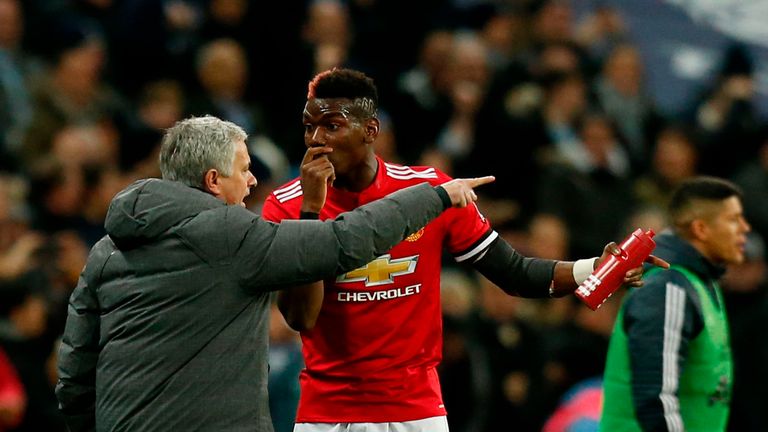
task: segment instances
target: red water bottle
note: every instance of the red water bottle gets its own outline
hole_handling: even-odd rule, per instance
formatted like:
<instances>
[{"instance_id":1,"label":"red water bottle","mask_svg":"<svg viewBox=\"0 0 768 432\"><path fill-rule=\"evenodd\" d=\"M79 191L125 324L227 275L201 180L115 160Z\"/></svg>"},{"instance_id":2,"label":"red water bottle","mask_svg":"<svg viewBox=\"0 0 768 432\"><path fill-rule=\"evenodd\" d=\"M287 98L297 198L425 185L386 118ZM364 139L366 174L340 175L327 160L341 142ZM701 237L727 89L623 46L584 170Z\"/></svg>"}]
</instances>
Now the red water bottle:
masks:
<instances>
[{"instance_id":1,"label":"red water bottle","mask_svg":"<svg viewBox=\"0 0 768 432\"><path fill-rule=\"evenodd\" d=\"M655 233L650 229L644 232L640 229L636 229L632 234L625 239L619 247L620 255L609 255L575 291L575 295L581 299L590 309L596 310L622 285L626 272L633 268L639 267L655 248L653 237Z\"/></svg>"}]
</instances>

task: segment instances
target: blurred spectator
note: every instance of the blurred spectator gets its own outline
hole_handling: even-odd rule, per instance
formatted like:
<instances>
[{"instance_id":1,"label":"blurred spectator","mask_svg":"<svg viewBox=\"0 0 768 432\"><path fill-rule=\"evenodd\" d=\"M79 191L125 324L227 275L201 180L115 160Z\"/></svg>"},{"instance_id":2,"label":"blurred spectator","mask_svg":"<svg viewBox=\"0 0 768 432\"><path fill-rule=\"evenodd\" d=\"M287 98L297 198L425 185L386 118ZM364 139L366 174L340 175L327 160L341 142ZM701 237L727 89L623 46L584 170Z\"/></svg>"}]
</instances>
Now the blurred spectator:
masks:
<instances>
[{"instance_id":1,"label":"blurred spectator","mask_svg":"<svg viewBox=\"0 0 768 432\"><path fill-rule=\"evenodd\" d=\"M301 340L298 333L293 330L288 326L279 310L274 304L270 310L270 320L269 331L270 339L268 356L270 365L268 387L270 412L275 432L292 432L294 424L299 397L300 390L297 378L299 373L304 366L301 348Z\"/></svg>"},{"instance_id":2,"label":"blurred spectator","mask_svg":"<svg viewBox=\"0 0 768 432\"><path fill-rule=\"evenodd\" d=\"M33 432L44 431L58 432L66 430L53 393L53 387L46 372L46 363L52 351L52 340L46 335L47 323L47 304L45 298L46 280L42 274L30 272L11 282L3 283L0 289L0 346L5 352L18 373L27 395L27 405L24 416L19 426L12 430Z\"/></svg>"},{"instance_id":3,"label":"blurred spectator","mask_svg":"<svg viewBox=\"0 0 768 432\"><path fill-rule=\"evenodd\" d=\"M22 142L23 135L32 118L32 103L30 89L32 82L39 72L32 59L22 49L22 41L24 33L24 19L21 4L18 0L0 0L0 169L13 170L18 169L16 158Z\"/></svg>"},{"instance_id":4,"label":"blurred spectator","mask_svg":"<svg viewBox=\"0 0 768 432\"><path fill-rule=\"evenodd\" d=\"M345 65L349 59L349 54L352 32L348 7L344 2L337 0L310 0L308 6L308 14L303 30L303 38L312 52L313 65L311 70L307 71L311 75L336 67Z\"/></svg>"},{"instance_id":5,"label":"blurred spectator","mask_svg":"<svg viewBox=\"0 0 768 432\"><path fill-rule=\"evenodd\" d=\"M584 256L607 239L618 239L626 219L632 210L631 183L628 174L628 159L619 144L611 123L606 117L598 114L590 114L580 123L579 135L574 142L563 142L555 156L562 160L553 163L542 176L537 195L539 212L553 215L561 219L568 228L570 243L569 256Z\"/></svg>"},{"instance_id":6,"label":"blurred spectator","mask_svg":"<svg viewBox=\"0 0 768 432\"><path fill-rule=\"evenodd\" d=\"M124 0L115 2L114 15L120 18L114 22L113 71L115 85L129 98L133 99L147 83L161 79L176 79L186 86L193 83L193 55L197 40L197 33L202 23L202 8L197 0Z\"/></svg>"},{"instance_id":7,"label":"blurred spectator","mask_svg":"<svg viewBox=\"0 0 768 432\"><path fill-rule=\"evenodd\" d=\"M702 172L728 178L747 161L755 157L760 143L760 130L764 121L761 117L754 100L756 90L754 61L744 46L734 45L726 50L719 72L701 99L695 103L693 121L701 138Z\"/></svg>"},{"instance_id":8,"label":"blurred spectator","mask_svg":"<svg viewBox=\"0 0 768 432\"><path fill-rule=\"evenodd\" d=\"M484 354L466 331L471 315L476 308L476 299L478 288L477 282L460 269L444 268L441 277L441 302L443 317L443 350L442 361L438 367L438 373L444 402L448 413L447 417L450 429L457 432L477 430L483 422L481 418L485 411L486 400L483 389L488 386L490 377L483 367L482 357Z\"/></svg>"},{"instance_id":9,"label":"blurred spectator","mask_svg":"<svg viewBox=\"0 0 768 432\"><path fill-rule=\"evenodd\" d=\"M698 151L692 134L684 128L677 126L668 126L659 133L652 153L650 166L634 182L634 194L639 206L648 207L654 207L665 211L673 189L686 179L698 174Z\"/></svg>"},{"instance_id":10,"label":"blurred spectator","mask_svg":"<svg viewBox=\"0 0 768 432\"><path fill-rule=\"evenodd\" d=\"M119 169L133 178L160 177L160 172L158 166L160 144L164 130L172 126L176 121L180 120L184 112L185 100L183 89L179 82L174 80L161 80L148 83L141 91L136 108L130 115L126 116L118 126L120 133L119 158Z\"/></svg>"},{"instance_id":11,"label":"blurred spectator","mask_svg":"<svg viewBox=\"0 0 768 432\"><path fill-rule=\"evenodd\" d=\"M480 31L481 36L488 48L489 52L489 63L494 73L505 69L516 56L520 52L528 45L528 35L526 31L525 18L519 8L511 7L504 8L502 7L485 22Z\"/></svg>"},{"instance_id":12,"label":"blurred spectator","mask_svg":"<svg viewBox=\"0 0 768 432\"><path fill-rule=\"evenodd\" d=\"M25 166L28 170L38 159L47 157L53 146L53 140L59 130L68 125L89 126L100 126L107 132L112 126L114 119L125 112L125 106L122 99L103 80L101 75L106 53L102 38L77 23L63 22L56 31L51 42L52 68L46 80L35 94L33 119L27 131L22 151Z\"/></svg>"},{"instance_id":13,"label":"blurred spectator","mask_svg":"<svg viewBox=\"0 0 768 432\"><path fill-rule=\"evenodd\" d=\"M532 0L528 2L530 9L530 13L532 20L532 32L536 44L544 44L564 42L569 42L573 40L574 34L573 10L569 2L564 0Z\"/></svg>"},{"instance_id":14,"label":"blurred spectator","mask_svg":"<svg viewBox=\"0 0 768 432\"><path fill-rule=\"evenodd\" d=\"M422 44L418 63L404 73L399 77L393 103L387 104L383 101L384 106L389 105L396 132L396 140L400 146L398 150L405 164L416 164L425 150L435 142L441 128L450 116L450 102L446 95L447 89L447 69L448 61L453 45L453 33L446 30L434 30L426 36Z\"/></svg>"},{"instance_id":15,"label":"blurred spectator","mask_svg":"<svg viewBox=\"0 0 768 432\"><path fill-rule=\"evenodd\" d=\"M594 91L598 103L617 126L622 137L631 162L633 174L638 174L647 169L651 145L660 123L661 119L645 90L642 61L638 50L630 44L621 44L613 48L605 61L602 72L596 79Z\"/></svg>"},{"instance_id":16,"label":"blurred spectator","mask_svg":"<svg viewBox=\"0 0 768 432\"><path fill-rule=\"evenodd\" d=\"M459 33L454 36L454 41L445 67L446 81L451 108L450 117L442 127L433 145L432 151L445 158L445 163L431 163L437 161L422 161L422 165L428 165L437 167L450 175L454 173L454 165L465 160L473 150L475 143L475 133L478 111L482 105L488 88L491 75L487 48L482 39L473 33Z\"/></svg>"},{"instance_id":17,"label":"blurred spectator","mask_svg":"<svg viewBox=\"0 0 768 432\"><path fill-rule=\"evenodd\" d=\"M243 128L249 136L247 145L252 158L252 170L259 181L254 192L248 198L248 203L255 203L259 197L263 198L277 185L288 179L290 175L288 155L272 141L269 129L261 107L247 98L246 88L250 80L248 59L243 48L237 41L230 39L218 39L203 45L198 53L197 70L198 79L202 91L196 97L192 97L187 110L189 114L198 115L210 114L235 123Z\"/></svg>"},{"instance_id":18,"label":"blurred spectator","mask_svg":"<svg viewBox=\"0 0 768 432\"><path fill-rule=\"evenodd\" d=\"M532 104L532 109L521 112L514 110L508 103L514 98L512 94L498 106L489 101L478 115L476 142L475 149L455 174L459 176L474 176L484 172L493 172L497 181L477 192L492 200L488 210L490 218L498 224L508 223L519 227L523 226L535 211L537 187L542 178L542 168L548 161L542 158L546 150L569 145L578 140L577 123L587 106L586 89L582 76L577 73L558 73L548 74L543 86L541 102ZM495 206L507 211L492 213ZM499 157L501 145L507 157ZM534 92L539 92L536 86Z\"/></svg>"},{"instance_id":19,"label":"blurred spectator","mask_svg":"<svg viewBox=\"0 0 768 432\"><path fill-rule=\"evenodd\" d=\"M189 114L198 115L210 114L235 123L241 126L249 135L262 134L267 134L267 127L260 107L246 99L246 90L249 80L249 66L245 51L238 41L230 39L219 39L207 43L200 48L197 58L196 70L197 76L202 92L189 100L189 106L187 110Z\"/></svg>"},{"instance_id":20,"label":"blurred spectator","mask_svg":"<svg viewBox=\"0 0 768 432\"><path fill-rule=\"evenodd\" d=\"M743 199L745 213L754 229L757 232L764 238L768 238L768 135L763 140L763 141L756 158L749 161L736 173L733 179L742 189L744 194Z\"/></svg>"},{"instance_id":21,"label":"blurred spectator","mask_svg":"<svg viewBox=\"0 0 768 432\"><path fill-rule=\"evenodd\" d=\"M528 300L500 295L501 290L481 279L481 311L477 322L471 327L476 333L472 335L484 347L487 364L484 368L490 373L490 384L487 388L485 426L482 430L488 432L502 430L512 424L521 431L531 431L539 429L547 412L547 406L542 400L540 390L543 380L541 368L544 362L543 340L541 331L518 316L520 309Z\"/></svg>"},{"instance_id":22,"label":"blurred spectator","mask_svg":"<svg viewBox=\"0 0 768 432\"><path fill-rule=\"evenodd\" d=\"M596 4L594 9L577 23L574 38L582 46L594 57L602 61L609 52L617 45L624 43L629 39L629 35L626 23L619 10L606 2L601 1Z\"/></svg>"},{"instance_id":23,"label":"blurred spectator","mask_svg":"<svg viewBox=\"0 0 768 432\"><path fill-rule=\"evenodd\" d=\"M602 408L602 377L587 379L576 384L565 393L558 406L543 427L542 432L597 432L599 428L600 413Z\"/></svg>"},{"instance_id":24,"label":"blurred spectator","mask_svg":"<svg viewBox=\"0 0 768 432\"><path fill-rule=\"evenodd\" d=\"M200 32L202 40L205 42L218 39L232 39L244 44L252 43L249 31L249 24L248 20L249 12L249 2L246 0L209 0L207 6L207 15Z\"/></svg>"}]
</instances>

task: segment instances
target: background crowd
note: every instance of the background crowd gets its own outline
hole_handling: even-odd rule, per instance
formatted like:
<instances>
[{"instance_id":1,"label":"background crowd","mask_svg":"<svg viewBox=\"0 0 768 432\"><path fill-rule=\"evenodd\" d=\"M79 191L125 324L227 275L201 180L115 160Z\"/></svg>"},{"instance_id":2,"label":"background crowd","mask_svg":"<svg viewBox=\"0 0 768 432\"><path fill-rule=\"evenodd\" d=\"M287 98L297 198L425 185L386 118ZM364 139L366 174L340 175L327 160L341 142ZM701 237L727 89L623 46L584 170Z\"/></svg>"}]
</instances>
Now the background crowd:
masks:
<instances>
[{"instance_id":1,"label":"background crowd","mask_svg":"<svg viewBox=\"0 0 768 432\"><path fill-rule=\"evenodd\" d=\"M63 330L67 301L91 247L104 233L102 224L111 196L134 179L158 175L157 152L163 130L188 115L212 114L240 125L250 134L248 142L259 184L248 200L255 213L272 188L296 175L303 148L301 117L308 81L317 72L341 65L360 69L377 80L383 125L376 149L388 162L435 166L456 177L495 174L497 182L481 190L480 209L520 252L544 258L569 259L598 255L607 241L619 241L636 227L664 229L663 210L672 187L696 173L731 178L744 189L746 215L753 228L744 265L729 269L724 282L736 366L731 418L732 431L768 430L768 297L768 267L763 239L768 237L768 119L757 104L759 78L751 51L736 42L723 49L714 76L686 102L686 109L670 112L659 106L648 88L646 64L625 16L610 2L595 2L577 13L573 2L557 0L328 0L272 2L233 0L0 0L0 430L65 431L53 394L57 341ZM442 290L445 336L441 379L452 432L558 430L579 389L598 390L608 340L622 292L594 313L574 299L532 300L509 297L490 283L447 260ZM297 375L302 366L300 342L274 309L270 392L276 431L291 431L298 389ZM590 416L599 398L584 397L576 416Z\"/></svg>"}]
</instances>

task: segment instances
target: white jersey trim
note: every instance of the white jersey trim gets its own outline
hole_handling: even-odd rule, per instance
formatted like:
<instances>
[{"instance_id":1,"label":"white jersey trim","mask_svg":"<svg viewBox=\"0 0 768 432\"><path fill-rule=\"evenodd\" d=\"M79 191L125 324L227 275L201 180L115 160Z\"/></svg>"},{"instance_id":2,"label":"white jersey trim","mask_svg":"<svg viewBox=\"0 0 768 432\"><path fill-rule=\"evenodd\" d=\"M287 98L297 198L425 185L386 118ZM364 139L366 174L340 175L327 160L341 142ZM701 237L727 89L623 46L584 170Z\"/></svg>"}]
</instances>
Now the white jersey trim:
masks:
<instances>
[{"instance_id":1,"label":"white jersey trim","mask_svg":"<svg viewBox=\"0 0 768 432\"><path fill-rule=\"evenodd\" d=\"M410 167L390 164L385 162L386 175L392 178L400 180L407 180L416 178L429 179L437 179L437 174L435 168L431 167L420 170L416 170Z\"/></svg>"},{"instance_id":2,"label":"white jersey trim","mask_svg":"<svg viewBox=\"0 0 768 432\"><path fill-rule=\"evenodd\" d=\"M666 425L670 432L684 431L683 421L681 417L679 401L676 395L680 376L678 364L679 352L685 308L685 289L673 283L667 283L666 287L663 350L663 379L660 399L662 403Z\"/></svg>"},{"instance_id":3,"label":"white jersey trim","mask_svg":"<svg viewBox=\"0 0 768 432\"><path fill-rule=\"evenodd\" d=\"M272 193L278 201L282 203L291 199L302 195L303 193L300 180L296 180L296 181L282 188L276 190Z\"/></svg>"},{"instance_id":4,"label":"white jersey trim","mask_svg":"<svg viewBox=\"0 0 768 432\"><path fill-rule=\"evenodd\" d=\"M464 254L455 257L456 262L461 262L465 261L482 252L484 253L486 248L498 237L498 233L496 231L492 231L482 242L472 249Z\"/></svg>"}]
</instances>

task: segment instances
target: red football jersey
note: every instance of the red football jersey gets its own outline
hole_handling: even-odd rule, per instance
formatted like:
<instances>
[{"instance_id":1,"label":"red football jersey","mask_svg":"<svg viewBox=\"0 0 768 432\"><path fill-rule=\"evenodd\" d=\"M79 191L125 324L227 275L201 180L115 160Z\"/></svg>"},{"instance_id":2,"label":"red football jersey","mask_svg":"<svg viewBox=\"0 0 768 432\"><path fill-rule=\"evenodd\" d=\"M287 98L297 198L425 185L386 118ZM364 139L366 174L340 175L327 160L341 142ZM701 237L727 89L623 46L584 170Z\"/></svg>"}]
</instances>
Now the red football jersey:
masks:
<instances>
[{"instance_id":1,"label":"red football jersey","mask_svg":"<svg viewBox=\"0 0 768 432\"><path fill-rule=\"evenodd\" d=\"M441 359L442 343L442 327L440 297L440 277L443 245L460 261L477 259L498 235L473 204L464 208L452 208L383 255L360 268L326 281L323 304L315 327L301 334L306 367L300 375L301 393L296 422L348 423L409 421L446 414L442 399L436 368ZM320 219L328 219L406 187L427 181L434 186L449 181L450 177L432 167L409 167L385 163L380 159L375 181L361 193L354 193L330 187ZM302 201L300 179L294 179L273 192L266 200L262 216L271 222L298 218Z\"/></svg>"}]
</instances>

